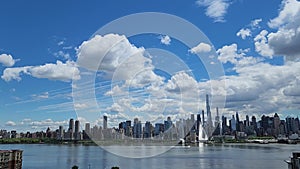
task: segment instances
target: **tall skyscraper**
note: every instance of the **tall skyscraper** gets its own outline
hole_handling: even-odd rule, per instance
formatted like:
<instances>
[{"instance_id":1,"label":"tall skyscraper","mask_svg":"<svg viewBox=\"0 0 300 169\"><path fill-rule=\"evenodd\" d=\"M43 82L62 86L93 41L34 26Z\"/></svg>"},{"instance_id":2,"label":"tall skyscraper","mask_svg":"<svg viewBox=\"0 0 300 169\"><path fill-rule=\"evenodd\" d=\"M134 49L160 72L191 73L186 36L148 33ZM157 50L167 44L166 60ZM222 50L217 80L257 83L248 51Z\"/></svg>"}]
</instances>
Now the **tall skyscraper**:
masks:
<instances>
[{"instance_id":1,"label":"tall skyscraper","mask_svg":"<svg viewBox=\"0 0 300 169\"><path fill-rule=\"evenodd\" d=\"M249 116L247 114L246 117L246 122L245 126L248 127L250 126Z\"/></svg>"},{"instance_id":2,"label":"tall skyscraper","mask_svg":"<svg viewBox=\"0 0 300 169\"><path fill-rule=\"evenodd\" d=\"M74 119L70 119L69 124L69 132L74 133Z\"/></svg>"},{"instance_id":3,"label":"tall skyscraper","mask_svg":"<svg viewBox=\"0 0 300 169\"><path fill-rule=\"evenodd\" d=\"M86 123L85 126L85 132L88 134L90 134L91 130L90 127L90 123Z\"/></svg>"},{"instance_id":4,"label":"tall skyscraper","mask_svg":"<svg viewBox=\"0 0 300 169\"><path fill-rule=\"evenodd\" d=\"M206 105L207 115L207 119L206 128L208 137L210 137L212 135L213 129L212 119L211 114L209 102L209 97L207 93L206 98Z\"/></svg>"},{"instance_id":5,"label":"tall skyscraper","mask_svg":"<svg viewBox=\"0 0 300 169\"><path fill-rule=\"evenodd\" d=\"M136 138L141 138L142 134L142 127L141 122L137 119L139 118L134 118L133 133L133 137Z\"/></svg>"},{"instance_id":6,"label":"tall skyscraper","mask_svg":"<svg viewBox=\"0 0 300 169\"><path fill-rule=\"evenodd\" d=\"M203 125L205 122L204 114L204 110L202 110L202 118L201 121Z\"/></svg>"},{"instance_id":7,"label":"tall skyscraper","mask_svg":"<svg viewBox=\"0 0 300 169\"><path fill-rule=\"evenodd\" d=\"M236 124L236 129L237 131L241 131L240 128L240 124L239 115L237 111L236 114L236 122L235 120Z\"/></svg>"},{"instance_id":8,"label":"tall skyscraper","mask_svg":"<svg viewBox=\"0 0 300 169\"><path fill-rule=\"evenodd\" d=\"M63 126L59 126L59 134L58 138L61 139L65 138L64 137L64 133Z\"/></svg>"},{"instance_id":9,"label":"tall skyscraper","mask_svg":"<svg viewBox=\"0 0 300 169\"><path fill-rule=\"evenodd\" d=\"M70 119L69 124L68 135L68 139L73 140L74 136L74 119Z\"/></svg>"},{"instance_id":10,"label":"tall skyscraper","mask_svg":"<svg viewBox=\"0 0 300 169\"><path fill-rule=\"evenodd\" d=\"M78 133L80 129L78 128L80 128L80 124L79 120L76 120L75 123L75 133Z\"/></svg>"},{"instance_id":11,"label":"tall skyscraper","mask_svg":"<svg viewBox=\"0 0 300 169\"><path fill-rule=\"evenodd\" d=\"M230 120L231 130L232 131L236 131L236 121L234 115L232 115L232 119Z\"/></svg>"},{"instance_id":12,"label":"tall skyscraper","mask_svg":"<svg viewBox=\"0 0 300 169\"><path fill-rule=\"evenodd\" d=\"M107 129L107 116L104 115L103 118L103 129Z\"/></svg>"},{"instance_id":13,"label":"tall skyscraper","mask_svg":"<svg viewBox=\"0 0 300 169\"><path fill-rule=\"evenodd\" d=\"M217 106L216 111L215 124L215 128L220 122L219 110Z\"/></svg>"},{"instance_id":14,"label":"tall skyscraper","mask_svg":"<svg viewBox=\"0 0 300 169\"><path fill-rule=\"evenodd\" d=\"M144 138L150 138L151 136L151 123L148 121L146 121L144 129Z\"/></svg>"},{"instance_id":15,"label":"tall skyscraper","mask_svg":"<svg viewBox=\"0 0 300 169\"><path fill-rule=\"evenodd\" d=\"M172 127L172 124L171 117L169 117L168 116L167 121L164 121L164 125L165 131L166 131Z\"/></svg>"},{"instance_id":16,"label":"tall skyscraper","mask_svg":"<svg viewBox=\"0 0 300 169\"><path fill-rule=\"evenodd\" d=\"M280 122L281 124L280 119L277 113L275 113L274 118L274 125L275 135L279 135L280 130L279 129L280 124Z\"/></svg>"},{"instance_id":17,"label":"tall skyscraper","mask_svg":"<svg viewBox=\"0 0 300 169\"><path fill-rule=\"evenodd\" d=\"M209 102L209 97L207 93L206 96L206 106L207 116L208 120L206 121L210 121L211 119L211 114Z\"/></svg>"},{"instance_id":18,"label":"tall skyscraper","mask_svg":"<svg viewBox=\"0 0 300 169\"><path fill-rule=\"evenodd\" d=\"M74 136L76 140L80 140L80 124L79 120L76 120L75 123L75 131Z\"/></svg>"}]
</instances>

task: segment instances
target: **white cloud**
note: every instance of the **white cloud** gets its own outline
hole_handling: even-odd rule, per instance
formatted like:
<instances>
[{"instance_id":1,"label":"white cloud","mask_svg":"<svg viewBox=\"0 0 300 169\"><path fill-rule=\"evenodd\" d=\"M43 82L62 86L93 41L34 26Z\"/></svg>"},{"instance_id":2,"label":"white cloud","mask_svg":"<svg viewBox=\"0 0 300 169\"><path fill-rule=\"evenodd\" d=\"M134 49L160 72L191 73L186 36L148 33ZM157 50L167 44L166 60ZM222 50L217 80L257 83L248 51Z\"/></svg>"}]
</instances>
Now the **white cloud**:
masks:
<instances>
[{"instance_id":1,"label":"white cloud","mask_svg":"<svg viewBox=\"0 0 300 169\"><path fill-rule=\"evenodd\" d=\"M208 17L213 18L215 22L224 22L224 16L226 15L228 7L229 7L230 3L226 0L197 0L196 3L197 5L206 7L206 11L205 13Z\"/></svg>"},{"instance_id":2,"label":"white cloud","mask_svg":"<svg viewBox=\"0 0 300 169\"><path fill-rule=\"evenodd\" d=\"M166 45L170 45L171 43L171 38L167 35L163 36L160 36L160 40L162 44Z\"/></svg>"},{"instance_id":3,"label":"white cloud","mask_svg":"<svg viewBox=\"0 0 300 169\"><path fill-rule=\"evenodd\" d=\"M246 39L246 37L251 36L251 30L247 28L246 29L242 28L243 29L239 30L239 33L238 31L236 35L241 37L242 39Z\"/></svg>"},{"instance_id":4,"label":"white cloud","mask_svg":"<svg viewBox=\"0 0 300 169\"><path fill-rule=\"evenodd\" d=\"M75 103L74 106L75 109L84 109L88 107L88 105L84 103Z\"/></svg>"},{"instance_id":5,"label":"white cloud","mask_svg":"<svg viewBox=\"0 0 300 169\"><path fill-rule=\"evenodd\" d=\"M54 56L59 57L61 57L67 60L71 59L70 58L70 54L61 50L59 51L54 53Z\"/></svg>"},{"instance_id":6,"label":"white cloud","mask_svg":"<svg viewBox=\"0 0 300 169\"><path fill-rule=\"evenodd\" d=\"M197 54L206 52L210 52L212 48L211 45L201 42L202 43L200 43L196 46L190 49L189 52L194 53L192 54Z\"/></svg>"},{"instance_id":7,"label":"white cloud","mask_svg":"<svg viewBox=\"0 0 300 169\"><path fill-rule=\"evenodd\" d=\"M269 31L263 30L254 38L255 43L253 44L255 44L255 48L256 52L257 52L261 55L267 57L272 58L274 54L274 52L270 47L268 44L268 40L266 36L267 36L268 32Z\"/></svg>"},{"instance_id":8,"label":"white cloud","mask_svg":"<svg viewBox=\"0 0 300 169\"><path fill-rule=\"evenodd\" d=\"M7 68L5 69L1 78L5 80L6 81L16 80L20 81L21 79L21 75L24 74L30 75L37 78L46 78L50 80L59 80L63 81L78 80L80 77L78 68L77 68L75 63L71 61L67 61L66 63L62 63L61 61L57 61L56 64L48 63L44 65L36 66L30 66L11 68Z\"/></svg>"},{"instance_id":9,"label":"white cloud","mask_svg":"<svg viewBox=\"0 0 300 169\"><path fill-rule=\"evenodd\" d=\"M13 58L11 55L7 54L1 54L0 57L0 62L3 66L10 67L14 65L16 61L19 61L14 59Z\"/></svg>"},{"instance_id":10,"label":"white cloud","mask_svg":"<svg viewBox=\"0 0 300 169\"><path fill-rule=\"evenodd\" d=\"M271 20L268 24L270 28L277 29L278 29L277 32L271 32L268 36L268 46L273 50L275 55L282 55L286 57L286 60L299 60L300 52L300 2L296 0L283 0L282 2L282 6L279 12L279 15Z\"/></svg>"},{"instance_id":11,"label":"white cloud","mask_svg":"<svg viewBox=\"0 0 300 169\"><path fill-rule=\"evenodd\" d=\"M44 92L44 93L38 95L34 94L31 96L35 99L45 99L49 98L49 93L48 92Z\"/></svg>"},{"instance_id":12,"label":"white cloud","mask_svg":"<svg viewBox=\"0 0 300 169\"><path fill-rule=\"evenodd\" d=\"M262 19L260 18L258 19L256 19L252 20L250 26L251 24L252 29L259 28L260 26L259 25L261 21L262 23Z\"/></svg>"},{"instance_id":13,"label":"white cloud","mask_svg":"<svg viewBox=\"0 0 300 169\"><path fill-rule=\"evenodd\" d=\"M145 49L141 47L139 48L136 47L128 41L128 40L124 35L112 34L108 34L103 36L97 35L91 39L82 43L77 51L78 58L77 62L79 66L86 68L92 71L96 71L104 73L103 78L110 79L114 81L126 81L126 84L131 85L131 87L140 87L145 85L154 84L158 84L164 79L153 72L154 67L152 64L151 58L145 56Z\"/></svg>"},{"instance_id":14,"label":"white cloud","mask_svg":"<svg viewBox=\"0 0 300 169\"><path fill-rule=\"evenodd\" d=\"M286 25L286 26L299 25L300 23L298 22L300 18L299 19L300 6L300 2L296 0L283 0L282 3L282 8L280 9L278 17L275 18L271 20L268 24L271 28L278 28L283 26Z\"/></svg>"},{"instance_id":15,"label":"white cloud","mask_svg":"<svg viewBox=\"0 0 300 169\"><path fill-rule=\"evenodd\" d=\"M12 121L8 121L4 124L7 126L16 126L16 123Z\"/></svg>"},{"instance_id":16,"label":"white cloud","mask_svg":"<svg viewBox=\"0 0 300 169\"><path fill-rule=\"evenodd\" d=\"M236 67L243 67L256 64L262 60L261 58L249 56L246 56L246 53L250 51L248 49L242 50L240 49L239 51L237 44L231 44L230 46L226 45L221 48L217 50L218 55L218 60L222 62L222 63L226 63L228 62L234 65L235 67L233 68L235 71Z\"/></svg>"}]
</instances>

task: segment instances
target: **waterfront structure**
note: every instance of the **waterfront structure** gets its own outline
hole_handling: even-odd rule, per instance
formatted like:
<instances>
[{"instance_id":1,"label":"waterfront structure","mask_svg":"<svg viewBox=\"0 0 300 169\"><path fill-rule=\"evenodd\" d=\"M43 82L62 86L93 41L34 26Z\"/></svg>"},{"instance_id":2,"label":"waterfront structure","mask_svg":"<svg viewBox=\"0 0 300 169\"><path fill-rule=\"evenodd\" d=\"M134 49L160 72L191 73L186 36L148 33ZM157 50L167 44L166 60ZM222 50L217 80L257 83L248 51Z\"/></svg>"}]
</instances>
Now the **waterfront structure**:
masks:
<instances>
[{"instance_id":1,"label":"waterfront structure","mask_svg":"<svg viewBox=\"0 0 300 169\"><path fill-rule=\"evenodd\" d=\"M22 155L23 151L21 150L0 150L0 169L22 169Z\"/></svg>"}]
</instances>

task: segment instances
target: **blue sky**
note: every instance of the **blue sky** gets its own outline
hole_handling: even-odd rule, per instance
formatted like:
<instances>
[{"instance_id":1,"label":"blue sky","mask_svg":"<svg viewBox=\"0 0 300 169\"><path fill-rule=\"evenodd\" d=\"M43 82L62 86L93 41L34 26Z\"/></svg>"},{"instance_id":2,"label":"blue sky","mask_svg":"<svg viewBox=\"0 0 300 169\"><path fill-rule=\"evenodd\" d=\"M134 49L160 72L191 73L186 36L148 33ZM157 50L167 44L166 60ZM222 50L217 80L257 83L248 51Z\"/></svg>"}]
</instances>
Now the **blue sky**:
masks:
<instances>
[{"instance_id":1,"label":"blue sky","mask_svg":"<svg viewBox=\"0 0 300 169\"><path fill-rule=\"evenodd\" d=\"M295 116L299 114L300 101L299 97L300 71L299 56L300 4L297 0L249 1L240 0L232 1L226 0L142 1L91 1L87 2L79 1L50 1L46 2L34 1L19 2L17 1L1 2L0 18L1 22L0 37L0 96L0 128L24 130L39 130L49 126L54 129L60 125L66 125L69 118L77 118L74 107L79 111L79 118L83 122L89 121L94 124L101 124L101 115L108 114L111 120L109 125L114 125L118 121L127 119L136 116L143 120L159 121L169 115L174 119L193 113L204 108L205 93L211 94L211 90L215 91L213 95L215 102L212 107L222 107L222 99L227 98L225 106L221 110L224 115L230 117L235 111L239 111L242 116L279 113L283 117L291 114ZM112 21L124 16L143 12L158 12L175 15L193 24L207 36L211 43L206 42L193 50L179 40L164 34L150 34L128 37L119 34L99 35L98 39L91 37L97 30ZM83 58L83 65L91 52L89 46L95 45L99 48L106 48L101 46L114 41L111 39L122 39L121 43L114 48L120 52L137 53L128 63L135 63L136 69L130 67L119 74L123 78L112 80L111 72L116 74L117 69L110 70L109 61L114 61L113 56L119 54L112 52L103 62L102 69L96 73L95 84L98 109L90 110L90 99L77 104L73 102L72 90L76 84L80 86L86 76L85 71L77 62L77 58ZM171 52L192 70L188 72L177 72L172 75L156 70L153 56L145 56L148 48L155 48ZM211 52L215 53L215 59L223 66L225 74L216 79L211 80L197 55L210 57L207 53ZM134 70L139 70L140 66L147 71L131 79L127 79ZM88 83L82 86L82 90L94 89L86 86L93 85ZM142 79L150 79L148 83L137 81ZM177 66L165 64L165 68ZM146 62L151 62L149 67L145 67ZM199 98L194 96L195 92L199 94ZM83 113L91 111L93 115ZM176 86L181 92L176 91ZM126 84L130 80L131 84Z\"/></svg>"}]
</instances>

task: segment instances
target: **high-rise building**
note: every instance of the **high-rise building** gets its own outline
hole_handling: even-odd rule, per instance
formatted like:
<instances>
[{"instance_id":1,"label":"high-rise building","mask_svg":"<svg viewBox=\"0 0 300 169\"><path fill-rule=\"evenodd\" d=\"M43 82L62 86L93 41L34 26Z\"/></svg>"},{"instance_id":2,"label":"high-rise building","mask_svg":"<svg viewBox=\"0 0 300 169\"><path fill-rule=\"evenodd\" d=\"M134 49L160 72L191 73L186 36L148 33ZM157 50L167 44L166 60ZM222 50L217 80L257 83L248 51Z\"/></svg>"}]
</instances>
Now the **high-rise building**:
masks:
<instances>
[{"instance_id":1,"label":"high-rise building","mask_svg":"<svg viewBox=\"0 0 300 169\"><path fill-rule=\"evenodd\" d=\"M256 117L254 116L252 116L251 121L252 124L250 125L253 125L254 130L257 130L257 126Z\"/></svg>"},{"instance_id":2,"label":"high-rise building","mask_svg":"<svg viewBox=\"0 0 300 169\"><path fill-rule=\"evenodd\" d=\"M215 123L215 127L217 127L220 122L219 110L217 106L216 110Z\"/></svg>"},{"instance_id":3,"label":"high-rise building","mask_svg":"<svg viewBox=\"0 0 300 169\"><path fill-rule=\"evenodd\" d=\"M74 136L76 140L80 140L80 124L79 120L76 120L75 123L75 129Z\"/></svg>"},{"instance_id":4,"label":"high-rise building","mask_svg":"<svg viewBox=\"0 0 300 169\"><path fill-rule=\"evenodd\" d=\"M201 120L201 116L199 112L197 115L197 119L196 130L199 131L199 127Z\"/></svg>"},{"instance_id":5,"label":"high-rise building","mask_svg":"<svg viewBox=\"0 0 300 169\"><path fill-rule=\"evenodd\" d=\"M247 115L246 114L246 119L245 126L248 127L250 126L249 116Z\"/></svg>"},{"instance_id":6,"label":"high-rise building","mask_svg":"<svg viewBox=\"0 0 300 169\"><path fill-rule=\"evenodd\" d=\"M70 119L69 124L69 131L73 133L74 131L74 119Z\"/></svg>"},{"instance_id":7,"label":"high-rise building","mask_svg":"<svg viewBox=\"0 0 300 169\"><path fill-rule=\"evenodd\" d=\"M207 93L206 98L206 105L207 117L208 119L207 120L208 122L212 120L211 115L210 105L209 102L209 97Z\"/></svg>"},{"instance_id":8,"label":"high-rise building","mask_svg":"<svg viewBox=\"0 0 300 169\"><path fill-rule=\"evenodd\" d=\"M104 115L103 118L103 129L107 129L107 116Z\"/></svg>"},{"instance_id":9,"label":"high-rise building","mask_svg":"<svg viewBox=\"0 0 300 169\"><path fill-rule=\"evenodd\" d=\"M206 128L208 137L210 137L212 134L213 130L213 126L211 113L209 101L209 97L207 93L206 98L206 105L207 115L207 119Z\"/></svg>"},{"instance_id":10,"label":"high-rise building","mask_svg":"<svg viewBox=\"0 0 300 169\"><path fill-rule=\"evenodd\" d=\"M155 123L155 135L159 135L160 133L164 132L164 124L160 123Z\"/></svg>"},{"instance_id":11,"label":"high-rise building","mask_svg":"<svg viewBox=\"0 0 300 169\"><path fill-rule=\"evenodd\" d=\"M164 123L164 127L165 129L164 130L166 131L172 127L172 124L171 117L168 117L166 122L165 120Z\"/></svg>"},{"instance_id":12,"label":"high-rise building","mask_svg":"<svg viewBox=\"0 0 300 169\"><path fill-rule=\"evenodd\" d=\"M238 112L236 112L236 122L235 120L236 124L236 129L237 131L241 131L240 127L240 123L239 116Z\"/></svg>"},{"instance_id":13,"label":"high-rise building","mask_svg":"<svg viewBox=\"0 0 300 169\"><path fill-rule=\"evenodd\" d=\"M80 129L80 124L79 120L76 120L75 123L75 133L78 133Z\"/></svg>"},{"instance_id":14,"label":"high-rise building","mask_svg":"<svg viewBox=\"0 0 300 169\"><path fill-rule=\"evenodd\" d=\"M201 121L203 125L205 122L204 114L204 110L202 110L202 118Z\"/></svg>"},{"instance_id":15,"label":"high-rise building","mask_svg":"<svg viewBox=\"0 0 300 169\"><path fill-rule=\"evenodd\" d=\"M22 169L22 155L23 151L21 150L0 150L0 168L7 169Z\"/></svg>"},{"instance_id":16,"label":"high-rise building","mask_svg":"<svg viewBox=\"0 0 300 169\"><path fill-rule=\"evenodd\" d=\"M58 139L60 139L60 140L64 139L64 133L63 126L59 126L59 130Z\"/></svg>"},{"instance_id":17,"label":"high-rise building","mask_svg":"<svg viewBox=\"0 0 300 169\"><path fill-rule=\"evenodd\" d=\"M232 131L236 131L236 121L234 115L232 115L232 119L230 120L231 130Z\"/></svg>"},{"instance_id":18,"label":"high-rise building","mask_svg":"<svg viewBox=\"0 0 300 169\"><path fill-rule=\"evenodd\" d=\"M144 138L150 138L151 136L151 126L152 126L150 122L148 121L146 121L144 129Z\"/></svg>"},{"instance_id":19,"label":"high-rise building","mask_svg":"<svg viewBox=\"0 0 300 169\"><path fill-rule=\"evenodd\" d=\"M139 118L135 118L134 120L133 131L133 137L136 138L141 138L142 134L142 127L141 122L137 119Z\"/></svg>"},{"instance_id":20,"label":"high-rise building","mask_svg":"<svg viewBox=\"0 0 300 169\"><path fill-rule=\"evenodd\" d=\"M73 140L74 136L74 119L70 119L69 124L68 134L67 138L71 140Z\"/></svg>"},{"instance_id":21,"label":"high-rise building","mask_svg":"<svg viewBox=\"0 0 300 169\"><path fill-rule=\"evenodd\" d=\"M274 126L274 130L276 130L274 132L275 136L278 136L280 131L279 129L280 123L280 119L277 113L276 112L273 119L274 123L273 122Z\"/></svg>"},{"instance_id":22,"label":"high-rise building","mask_svg":"<svg viewBox=\"0 0 300 169\"><path fill-rule=\"evenodd\" d=\"M91 130L90 125L90 123L85 123L85 132L88 134L90 134Z\"/></svg>"}]
</instances>

